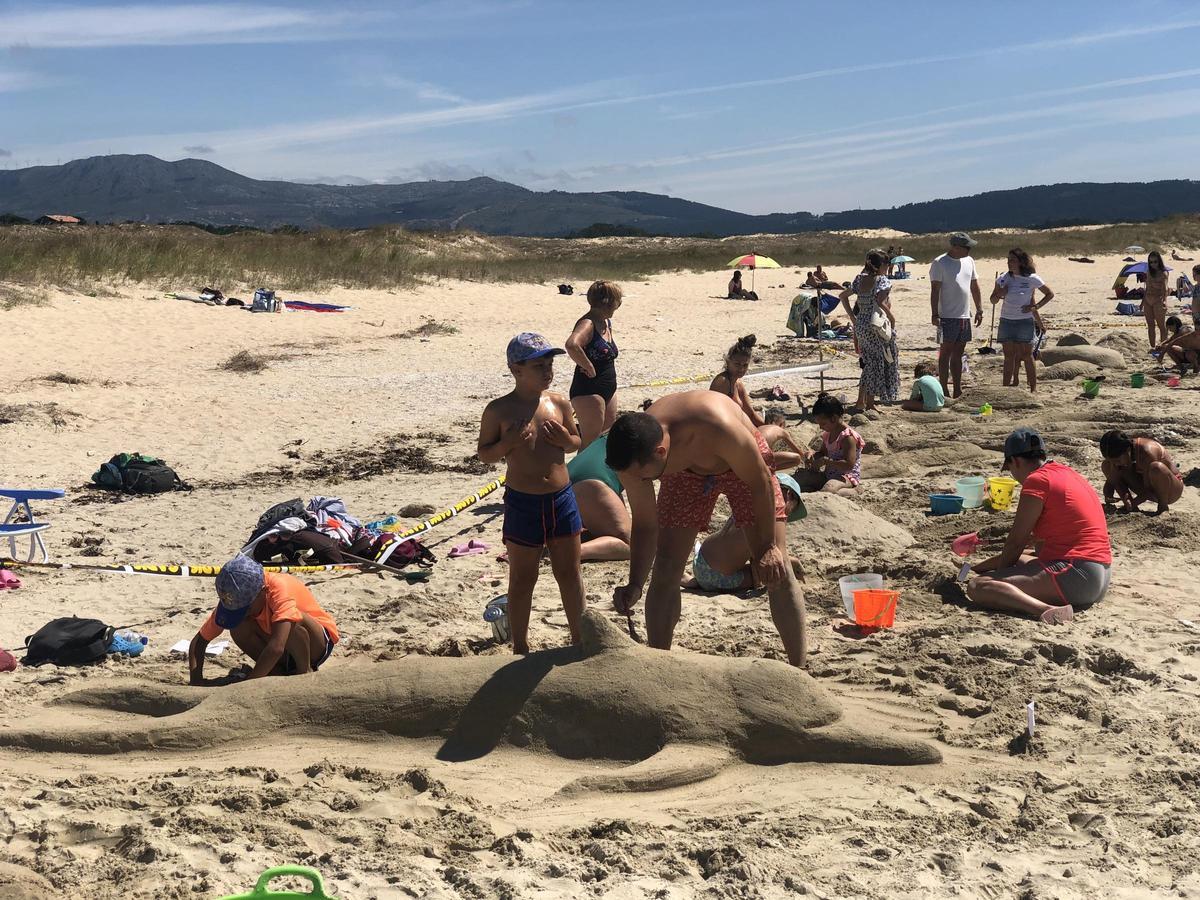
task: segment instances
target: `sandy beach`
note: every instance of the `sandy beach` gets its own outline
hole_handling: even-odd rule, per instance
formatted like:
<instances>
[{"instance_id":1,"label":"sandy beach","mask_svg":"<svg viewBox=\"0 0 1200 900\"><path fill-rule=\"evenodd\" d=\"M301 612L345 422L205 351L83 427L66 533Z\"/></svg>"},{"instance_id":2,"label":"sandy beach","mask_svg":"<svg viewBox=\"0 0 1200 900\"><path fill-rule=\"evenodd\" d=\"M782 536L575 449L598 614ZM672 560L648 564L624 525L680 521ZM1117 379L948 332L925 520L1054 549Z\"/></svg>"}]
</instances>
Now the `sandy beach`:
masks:
<instances>
[{"instance_id":1,"label":"sandy beach","mask_svg":"<svg viewBox=\"0 0 1200 900\"><path fill-rule=\"evenodd\" d=\"M972 354L966 396L942 413L917 416L891 408L856 425L867 440L863 487L855 497L811 495L808 518L789 527L789 550L803 562L812 651L808 670L842 706L849 724L933 742L945 757L939 765L897 767L804 763L764 766L739 762L696 784L656 792L560 794L563 785L617 763L563 758L536 747L504 747L473 761L438 760L438 740L345 735L314 722L302 736L274 732L211 749L91 755L0 749L0 883L5 897L207 898L248 891L263 868L287 862L317 867L336 897L873 898L1200 898L1200 732L1194 706L1200 694L1200 568L1195 551L1200 496L1192 485L1166 516L1112 516L1113 584L1105 601L1062 628L966 608L949 543L967 531L1002 540L1012 514L980 510L930 519L926 497L967 475L998 475L1004 436L1019 424L1039 428L1053 455L1101 486L1098 436L1111 427L1155 436L1187 473L1200 466L1200 377L1132 389L1127 373L1150 365L1142 319L1115 317L1111 285L1121 263L1116 254L1089 264L1038 258L1038 271L1058 295L1045 313L1051 342L1072 331L1123 352L1128 369L1110 372L1097 400L1082 399L1079 380L1044 381L1036 394L1000 387L1001 357ZM344 289L287 297L349 305L347 313L261 315L167 299L160 284L113 284L91 296L49 288L48 303L0 311L6 350L0 358L0 483L67 489L66 499L36 506L56 562L222 563L243 543L266 507L294 497L337 496L364 521L395 513L409 524L468 495L503 472L473 458L481 409L510 386L503 349L514 332L535 329L560 345L587 306L578 277L575 296L560 296L553 285L433 281L409 292ZM186 663L167 648L193 635L216 601L211 580L21 569L22 588L0 593L0 647L14 648L50 618L75 614L131 625L151 637L146 654L83 668L25 667L0 675L0 730L40 723L86 727L98 713L60 702L74 691L137 679L164 686L186 684ZM497 493L423 537L440 559L426 585L409 585L388 575L332 573L305 578L344 636L324 674L406 657L502 655L480 613L506 587ZM629 283L615 323L622 386L721 371L723 353L739 334L758 334L755 370L815 362L816 344L791 338L784 324L805 270L757 271L758 303L722 300L728 272L681 272ZM784 659L764 596L685 594L674 653ZM89 476L114 453L134 450L163 457L195 489L147 497L114 496L86 489ZM915 362L935 356L925 263L893 288L905 396ZM846 621L836 579L871 570L902 593L895 628L864 636ZM562 646L568 632L547 567L534 595L533 649ZM817 396L818 379L785 376L753 380L751 388L784 385L793 432L807 441L817 434L796 406ZM618 621L609 602L625 564L586 565L588 602ZM855 398L858 364L845 343L826 375L826 389ZM243 349L267 357L267 368L242 375L220 367ZM627 409L679 387L626 387L619 396ZM449 560L449 548L474 537L492 546L487 554ZM215 673L244 661L233 649L208 664ZM978 259L986 296L999 259ZM566 393L571 367L558 364L554 388ZM1036 736L1024 736L1029 701L1037 707ZM833 279L850 279L856 268L827 266ZM986 401L995 411L985 419L970 414ZM245 284L219 287L248 298Z\"/></svg>"}]
</instances>

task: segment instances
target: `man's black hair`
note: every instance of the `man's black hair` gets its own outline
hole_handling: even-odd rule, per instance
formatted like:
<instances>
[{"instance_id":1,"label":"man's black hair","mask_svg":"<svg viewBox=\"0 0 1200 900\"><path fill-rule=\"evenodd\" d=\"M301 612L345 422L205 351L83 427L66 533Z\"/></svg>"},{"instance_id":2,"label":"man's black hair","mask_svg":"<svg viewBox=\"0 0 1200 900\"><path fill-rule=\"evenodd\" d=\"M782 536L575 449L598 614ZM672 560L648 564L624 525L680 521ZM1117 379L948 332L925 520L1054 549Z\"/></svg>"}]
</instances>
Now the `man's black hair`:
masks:
<instances>
[{"instance_id":1,"label":"man's black hair","mask_svg":"<svg viewBox=\"0 0 1200 900\"><path fill-rule=\"evenodd\" d=\"M641 465L650 461L663 438L663 429L659 422L652 416L644 412L625 413L617 419L608 435L606 462L609 467L618 472L623 471L634 465Z\"/></svg>"}]
</instances>

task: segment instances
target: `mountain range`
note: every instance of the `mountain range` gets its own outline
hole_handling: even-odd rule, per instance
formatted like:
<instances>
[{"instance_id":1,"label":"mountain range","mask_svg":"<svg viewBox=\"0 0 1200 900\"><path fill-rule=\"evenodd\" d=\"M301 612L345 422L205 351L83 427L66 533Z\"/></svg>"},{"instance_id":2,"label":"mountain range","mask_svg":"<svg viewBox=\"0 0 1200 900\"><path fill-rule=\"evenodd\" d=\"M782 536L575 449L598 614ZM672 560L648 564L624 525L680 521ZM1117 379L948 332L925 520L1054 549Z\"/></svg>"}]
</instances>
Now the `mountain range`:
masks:
<instances>
[{"instance_id":1,"label":"mountain range","mask_svg":"<svg viewBox=\"0 0 1200 900\"><path fill-rule=\"evenodd\" d=\"M537 191L483 176L462 181L427 181L398 184L334 185L251 179L204 160L165 161L149 155L108 155L75 160L62 165L0 170L0 212L35 219L46 214L72 214L93 222L191 222L273 229L281 226L351 228L395 224L414 229L468 229L495 235L570 236L601 223L615 231L664 235L782 233L886 227L913 233L1007 227L1025 228L1151 220L1174 214L1200 212L1200 181L1176 180L1139 183L1076 183L1034 186L883 208L813 214L804 212L751 215L654 193L621 191L591 192Z\"/></svg>"}]
</instances>

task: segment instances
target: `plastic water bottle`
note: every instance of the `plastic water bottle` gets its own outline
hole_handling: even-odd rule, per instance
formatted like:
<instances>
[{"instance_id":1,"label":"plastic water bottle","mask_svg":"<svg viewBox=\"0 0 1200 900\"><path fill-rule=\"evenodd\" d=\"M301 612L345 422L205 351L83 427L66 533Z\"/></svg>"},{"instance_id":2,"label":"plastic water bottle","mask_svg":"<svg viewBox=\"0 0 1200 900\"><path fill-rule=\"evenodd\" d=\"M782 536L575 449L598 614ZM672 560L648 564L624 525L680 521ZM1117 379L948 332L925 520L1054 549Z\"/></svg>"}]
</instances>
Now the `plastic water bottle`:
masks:
<instances>
[{"instance_id":1,"label":"plastic water bottle","mask_svg":"<svg viewBox=\"0 0 1200 900\"><path fill-rule=\"evenodd\" d=\"M506 595L501 595L488 602L483 613L483 619L491 624L493 636L498 643L508 643L512 637L507 612L507 603L508 599Z\"/></svg>"},{"instance_id":2,"label":"plastic water bottle","mask_svg":"<svg viewBox=\"0 0 1200 900\"><path fill-rule=\"evenodd\" d=\"M106 650L111 653L121 653L131 656L138 656L143 652L148 642L148 637L131 630L125 629L114 633Z\"/></svg>"}]
</instances>

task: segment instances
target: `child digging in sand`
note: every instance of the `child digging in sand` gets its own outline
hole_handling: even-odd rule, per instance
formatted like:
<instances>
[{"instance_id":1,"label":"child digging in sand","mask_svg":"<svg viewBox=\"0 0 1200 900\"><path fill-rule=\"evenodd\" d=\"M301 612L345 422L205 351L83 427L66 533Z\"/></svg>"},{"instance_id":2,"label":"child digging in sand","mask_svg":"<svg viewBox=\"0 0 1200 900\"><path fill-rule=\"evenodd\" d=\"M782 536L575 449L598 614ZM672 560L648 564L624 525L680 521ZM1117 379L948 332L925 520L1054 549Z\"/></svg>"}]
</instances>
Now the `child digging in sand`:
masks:
<instances>
[{"instance_id":1,"label":"child digging in sand","mask_svg":"<svg viewBox=\"0 0 1200 900\"><path fill-rule=\"evenodd\" d=\"M756 344L756 336L752 334L737 339L734 345L729 348L725 358L725 370L714 378L710 385L710 390L726 395L739 405L756 428L765 424L762 418L751 404L749 394L742 380L747 373L752 359L753 348Z\"/></svg>"},{"instance_id":2,"label":"child digging in sand","mask_svg":"<svg viewBox=\"0 0 1200 900\"><path fill-rule=\"evenodd\" d=\"M565 452L579 451L580 439L568 399L548 390L553 379L553 357L566 351L552 347L542 335L525 332L511 339L507 349L507 364L515 380L514 391L489 403L482 414L477 454L483 462L507 461L503 532L509 560L508 610L514 653L528 654L528 632L533 590L537 582L543 549L548 547L552 571L559 588L573 644L580 642L580 622L585 603L581 571L581 541L582 523L564 459Z\"/></svg>"},{"instance_id":3,"label":"child digging in sand","mask_svg":"<svg viewBox=\"0 0 1200 900\"><path fill-rule=\"evenodd\" d=\"M841 401L829 394L820 394L814 403L812 411L815 420L822 431L822 448L814 453L808 462L808 471L796 473L796 478L804 488L812 490L818 489L827 492L836 492L856 489L860 482L861 464L861 452L865 444L863 438L844 422L845 410Z\"/></svg>"},{"instance_id":4,"label":"child digging in sand","mask_svg":"<svg viewBox=\"0 0 1200 900\"><path fill-rule=\"evenodd\" d=\"M937 375L936 365L928 362L917 363L914 369L915 379L910 399L901 403L901 408L908 411L919 412L935 412L941 410L945 404L945 395Z\"/></svg>"},{"instance_id":5,"label":"child digging in sand","mask_svg":"<svg viewBox=\"0 0 1200 900\"><path fill-rule=\"evenodd\" d=\"M1178 316L1171 316L1165 322L1171 336L1155 348L1153 352L1169 356L1181 374L1186 374L1189 368L1200 374L1200 331L1186 328Z\"/></svg>"},{"instance_id":6,"label":"child digging in sand","mask_svg":"<svg viewBox=\"0 0 1200 900\"><path fill-rule=\"evenodd\" d=\"M1103 491L1105 505L1112 505L1116 496L1120 498L1126 511L1135 511L1143 503L1152 498L1157 501L1157 515L1166 512L1171 504L1179 500L1183 492L1182 476L1167 450L1157 442L1147 437L1131 438L1119 430L1110 430L1100 437L1100 448L1103 458L1102 469L1105 479Z\"/></svg>"},{"instance_id":7,"label":"child digging in sand","mask_svg":"<svg viewBox=\"0 0 1200 900\"><path fill-rule=\"evenodd\" d=\"M692 561L693 577L684 579L680 585L685 588L717 592L739 591L759 587L750 564L750 549L744 531L736 526L734 519L730 517L721 528L696 545ZM788 524L803 518L807 515L801 496L801 490L796 481L787 475L776 475L784 500ZM793 555L789 560L796 578L802 577L801 563Z\"/></svg>"}]
</instances>

